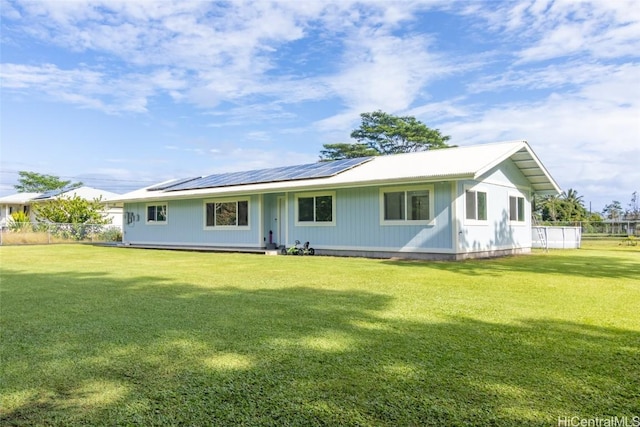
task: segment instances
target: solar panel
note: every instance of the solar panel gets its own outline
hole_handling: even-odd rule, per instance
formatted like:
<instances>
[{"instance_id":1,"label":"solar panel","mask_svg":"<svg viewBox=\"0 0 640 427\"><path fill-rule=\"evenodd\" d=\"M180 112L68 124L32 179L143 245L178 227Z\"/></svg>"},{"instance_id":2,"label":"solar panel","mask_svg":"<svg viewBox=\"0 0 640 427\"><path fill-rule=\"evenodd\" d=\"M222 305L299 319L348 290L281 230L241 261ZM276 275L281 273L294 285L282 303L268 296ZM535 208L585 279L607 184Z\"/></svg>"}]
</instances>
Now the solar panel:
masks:
<instances>
[{"instance_id":1,"label":"solar panel","mask_svg":"<svg viewBox=\"0 0 640 427\"><path fill-rule=\"evenodd\" d=\"M49 190L48 190L32 199L35 200L39 200L51 198L55 197L61 194L72 190L78 187L76 186L67 186L67 187Z\"/></svg>"},{"instance_id":2,"label":"solar panel","mask_svg":"<svg viewBox=\"0 0 640 427\"><path fill-rule=\"evenodd\" d=\"M177 179L170 181L148 188L147 191L158 191L167 189L174 186L178 185L201 178L202 177L190 177L192 178Z\"/></svg>"},{"instance_id":3,"label":"solar panel","mask_svg":"<svg viewBox=\"0 0 640 427\"><path fill-rule=\"evenodd\" d=\"M333 176L371 160L371 157L357 158L307 164L240 172L235 172L211 175L200 178L190 178L173 181L147 189L151 191L163 190L170 191L188 190L231 186L252 184L320 178Z\"/></svg>"}]
</instances>

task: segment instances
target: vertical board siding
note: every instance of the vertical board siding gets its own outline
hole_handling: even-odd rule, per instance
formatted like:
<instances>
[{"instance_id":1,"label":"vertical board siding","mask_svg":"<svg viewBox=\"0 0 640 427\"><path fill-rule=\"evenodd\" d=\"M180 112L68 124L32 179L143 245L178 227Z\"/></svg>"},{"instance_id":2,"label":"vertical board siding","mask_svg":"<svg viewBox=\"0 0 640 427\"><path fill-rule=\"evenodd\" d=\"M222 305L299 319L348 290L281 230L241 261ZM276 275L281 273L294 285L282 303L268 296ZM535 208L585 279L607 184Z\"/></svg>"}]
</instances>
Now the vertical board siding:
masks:
<instances>
[{"instance_id":1,"label":"vertical board siding","mask_svg":"<svg viewBox=\"0 0 640 427\"><path fill-rule=\"evenodd\" d=\"M273 243L279 243L277 238L278 220L276 219L278 215L277 209L278 209L277 201L279 196L283 196L284 193L263 194L262 206L263 218L262 217L263 225L263 235L261 237L265 243L269 243L269 231L273 232L272 239Z\"/></svg>"},{"instance_id":2,"label":"vertical board siding","mask_svg":"<svg viewBox=\"0 0 640 427\"><path fill-rule=\"evenodd\" d=\"M311 241L312 246L328 248L356 248L380 250L445 249L452 249L451 214L450 206L451 200L451 183L436 183L432 200L434 205L435 225L380 225L380 187L364 187L336 190L336 211L335 226L295 225L295 193L289 193L289 240Z\"/></svg>"},{"instance_id":3,"label":"vertical board siding","mask_svg":"<svg viewBox=\"0 0 640 427\"><path fill-rule=\"evenodd\" d=\"M124 224L124 241L129 243L162 244L191 244L221 246L225 245L253 247L259 245L263 238L259 234L260 207L258 196L250 196L249 201L249 228L247 229L206 230L204 226L204 204L206 199L180 200L171 200L157 203L167 204L168 220L166 224L146 224L146 209L147 203L125 203L125 212L134 212L141 219L131 224Z\"/></svg>"},{"instance_id":4,"label":"vertical board siding","mask_svg":"<svg viewBox=\"0 0 640 427\"><path fill-rule=\"evenodd\" d=\"M531 193L528 181L516 166L510 161L506 161L499 166L489 171L479 181L459 181L457 187L458 205L459 250L463 252L474 252L531 247ZM470 188L487 193L487 222L477 222L466 220L465 209L465 191ZM524 222L509 221L509 196L516 196L525 198Z\"/></svg>"},{"instance_id":5,"label":"vertical board siding","mask_svg":"<svg viewBox=\"0 0 640 427\"><path fill-rule=\"evenodd\" d=\"M361 187L335 190L336 217L334 226L306 226L296 225L296 192L250 196L249 229L205 230L204 225L204 204L207 199L177 200L168 201L168 222L162 225L146 224L146 203L126 203L124 212L132 212L139 220L123 225L125 242L152 244L192 244L218 246L237 246L256 247L268 242L269 230L277 231L277 197L286 194L288 211L286 218L278 218L288 228L288 242L277 242L290 244L295 240L310 241L312 246L321 248L404 251L421 250L452 250L454 245L452 221L456 221L458 231L458 249L463 252L482 251L509 248L531 247L531 199L529 189L507 183L523 181L524 177L508 163L489 172L483 181L462 181L455 183L435 183L432 200L434 204L435 223L431 225L380 225L380 187ZM474 187L487 193L487 221L482 224L465 221L464 196L467 187ZM512 194L525 198L525 221L517 223L509 220L509 198ZM457 212L452 212L452 185L457 197L455 205Z\"/></svg>"}]
</instances>

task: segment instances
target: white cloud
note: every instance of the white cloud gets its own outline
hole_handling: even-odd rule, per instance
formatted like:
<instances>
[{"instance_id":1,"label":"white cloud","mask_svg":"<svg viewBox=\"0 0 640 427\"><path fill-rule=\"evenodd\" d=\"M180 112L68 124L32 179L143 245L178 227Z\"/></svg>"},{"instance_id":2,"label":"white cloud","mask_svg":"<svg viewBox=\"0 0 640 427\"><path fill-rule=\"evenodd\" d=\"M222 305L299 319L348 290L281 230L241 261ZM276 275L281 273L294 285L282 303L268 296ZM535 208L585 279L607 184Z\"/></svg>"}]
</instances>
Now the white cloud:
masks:
<instances>
[{"instance_id":1,"label":"white cloud","mask_svg":"<svg viewBox=\"0 0 640 427\"><path fill-rule=\"evenodd\" d=\"M6 11L5 17L12 20L8 25L43 41L82 53L97 55L92 65L59 72L83 74L82 82L90 71L105 84L121 92L109 97L83 83L72 86L72 78L63 91L53 91L45 85L44 93L88 107L114 111L119 110L145 112L148 108L148 97L165 92L178 101L187 101L206 108L213 108L226 101L235 101L254 96L264 96L286 103L340 97L351 108L377 107L395 110L406 107L434 73L425 73L426 66L431 70L438 69L434 55L427 51L428 39L420 36L401 38L390 34L403 22L413 20L413 10L428 7L418 2L408 2L402 5L373 2L343 2L331 4L318 1L302 2L244 2L215 3L183 1L139 2L111 1L21 2ZM288 43L313 35L322 38L339 36L347 50L337 68L339 72L328 78L269 73L275 69L279 49ZM110 57L122 60L126 67L119 70L119 78L107 77L104 70L111 68ZM137 75L150 73L157 76L142 83ZM366 51L366 59L357 53L362 48ZM139 87L132 91L129 81Z\"/></svg>"},{"instance_id":2,"label":"white cloud","mask_svg":"<svg viewBox=\"0 0 640 427\"><path fill-rule=\"evenodd\" d=\"M189 155L205 158L219 170L239 170L315 161L318 155L294 153L305 151L303 145L287 150L273 143L272 151L237 147L275 141L294 131L306 142L311 135L327 142L347 142L350 131L359 124L359 113L381 109L394 114L410 114L452 136L454 144L526 138L565 187L578 187L578 175L591 190L616 180L630 188L640 180L636 172L622 169L638 156L639 89L640 11L635 0L596 1L534 0L506 2L386 1L233 1L229 2L96 0L92 1L1 1L3 44L36 46L28 61L12 58L1 67L3 95L18 94L58 101L113 114L143 114L156 124L187 115L200 133L187 136L172 135L173 154L187 161ZM461 27L428 26L419 14L434 8ZM459 39L472 45L455 47L455 55L441 47ZM174 103L169 107L161 104L168 96ZM181 119L174 132L183 132ZM144 160L167 164L167 159ZM166 116L152 120L155 112ZM188 109L194 105L202 114Z\"/></svg>"},{"instance_id":3,"label":"white cloud","mask_svg":"<svg viewBox=\"0 0 640 427\"><path fill-rule=\"evenodd\" d=\"M44 64L39 66L5 63L0 71L3 88L15 91L19 90L48 95L59 100L87 108L97 109L109 113L128 112L143 113L147 111L148 98L161 91L171 91L183 88L186 84L177 73L160 69L147 74L130 73L119 76L101 71L83 68L64 70L53 64Z\"/></svg>"},{"instance_id":4,"label":"white cloud","mask_svg":"<svg viewBox=\"0 0 640 427\"><path fill-rule=\"evenodd\" d=\"M221 173L263 169L284 166L300 164L313 163L318 160L318 155L303 154L295 151L282 151L276 152L269 150L236 147L232 149L224 150L215 150L210 158L210 171L204 173Z\"/></svg>"},{"instance_id":5,"label":"white cloud","mask_svg":"<svg viewBox=\"0 0 640 427\"><path fill-rule=\"evenodd\" d=\"M623 189L630 193L636 189L640 178L640 147L637 142L640 138L640 87L636 84L640 66L623 65L618 67L613 67L596 81L591 82L573 93L553 94L541 101L530 103L521 102L500 104L487 109L468 110L470 114L457 120L448 121L442 125L443 132L452 135L452 143L465 145L477 143L516 139L527 139L563 188L576 188L589 193L599 205L605 202L606 196L593 197L597 190L602 194ZM599 191L604 187L609 189L605 192Z\"/></svg>"},{"instance_id":6,"label":"white cloud","mask_svg":"<svg viewBox=\"0 0 640 427\"><path fill-rule=\"evenodd\" d=\"M491 7L486 7L486 3L475 3L468 6L462 13L485 19L491 29L495 32L527 46L513 53L521 63L527 63L547 60L567 56L587 54L594 58L611 58L637 55L640 36L640 11L635 0L598 1L548 0L530 0L504 3L491 3Z\"/></svg>"}]
</instances>

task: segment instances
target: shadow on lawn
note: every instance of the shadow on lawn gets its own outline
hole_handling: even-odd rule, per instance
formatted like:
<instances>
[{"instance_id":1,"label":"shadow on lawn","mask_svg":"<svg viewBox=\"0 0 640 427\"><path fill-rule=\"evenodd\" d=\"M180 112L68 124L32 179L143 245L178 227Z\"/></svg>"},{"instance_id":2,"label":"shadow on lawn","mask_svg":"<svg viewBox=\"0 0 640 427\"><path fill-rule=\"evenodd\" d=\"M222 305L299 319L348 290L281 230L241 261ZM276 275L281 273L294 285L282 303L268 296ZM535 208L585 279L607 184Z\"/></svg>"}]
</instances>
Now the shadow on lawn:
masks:
<instances>
[{"instance_id":1,"label":"shadow on lawn","mask_svg":"<svg viewBox=\"0 0 640 427\"><path fill-rule=\"evenodd\" d=\"M441 323L421 323L379 316L392 302L387 296L364 292L342 292L308 287L250 290L231 288L207 289L185 284L168 283L151 276L119 281L105 276L62 274L58 276L3 272L2 328L3 398L0 420L4 425L370 425L556 425L559 417L630 416L640 413L639 396L640 332L588 326L569 322L525 320L513 325L493 324L466 318L452 318Z\"/></svg>"},{"instance_id":2,"label":"shadow on lawn","mask_svg":"<svg viewBox=\"0 0 640 427\"><path fill-rule=\"evenodd\" d=\"M392 260L384 262L393 265L416 267L433 268L458 273L473 275L489 275L496 276L514 273L555 274L566 276L575 276L589 278L607 278L640 279L640 260L616 256L609 256L595 257L590 253L582 253L574 255L563 254L552 251L547 254L542 254L530 256L518 256L487 260L471 260L455 262L435 262Z\"/></svg>"}]
</instances>

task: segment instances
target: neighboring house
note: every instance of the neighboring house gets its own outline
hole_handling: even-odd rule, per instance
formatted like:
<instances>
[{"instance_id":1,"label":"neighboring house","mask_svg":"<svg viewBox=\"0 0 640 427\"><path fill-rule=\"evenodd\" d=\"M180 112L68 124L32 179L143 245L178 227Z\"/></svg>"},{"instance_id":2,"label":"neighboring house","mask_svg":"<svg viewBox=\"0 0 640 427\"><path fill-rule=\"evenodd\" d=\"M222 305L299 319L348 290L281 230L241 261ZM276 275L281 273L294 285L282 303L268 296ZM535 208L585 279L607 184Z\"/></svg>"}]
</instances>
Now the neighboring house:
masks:
<instances>
[{"instance_id":1,"label":"neighboring house","mask_svg":"<svg viewBox=\"0 0 640 427\"><path fill-rule=\"evenodd\" d=\"M7 222L11 221L11 215L16 212L23 212L28 215L30 215L30 200L40 195L40 193L18 193L6 196L0 198L0 227L3 228L7 226Z\"/></svg>"},{"instance_id":2,"label":"neighboring house","mask_svg":"<svg viewBox=\"0 0 640 427\"><path fill-rule=\"evenodd\" d=\"M226 249L256 249L309 241L318 254L390 258L459 259L529 252L532 244L531 203L533 194L560 194L559 187L525 141L515 141L367 158L353 159L236 173L228 173L170 181L125 194L115 200L124 203L124 243L132 246Z\"/></svg>"},{"instance_id":3,"label":"neighboring house","mask_svg":"<svg viewBox=\"0 0 640 427\"><path fill-rule=\"evenodd\" d=\"M106 206L106 217L111 220L111 224L118 227L122 228L122 205L110 201L119 196L119 194L90 187L83 186L78 188L68 189L60 189L52 190L42 193L20 193L0 198L0 208L2 211L2 225L5 226L9 216L13 212L18 209L28 213L32 221L36 221L31 207L36 204L60 197L72 197L76 196L88 200L100 199Z\"/></svg>"}]
</instances>

